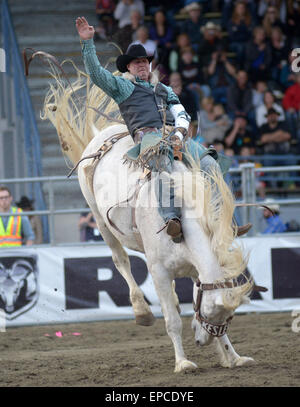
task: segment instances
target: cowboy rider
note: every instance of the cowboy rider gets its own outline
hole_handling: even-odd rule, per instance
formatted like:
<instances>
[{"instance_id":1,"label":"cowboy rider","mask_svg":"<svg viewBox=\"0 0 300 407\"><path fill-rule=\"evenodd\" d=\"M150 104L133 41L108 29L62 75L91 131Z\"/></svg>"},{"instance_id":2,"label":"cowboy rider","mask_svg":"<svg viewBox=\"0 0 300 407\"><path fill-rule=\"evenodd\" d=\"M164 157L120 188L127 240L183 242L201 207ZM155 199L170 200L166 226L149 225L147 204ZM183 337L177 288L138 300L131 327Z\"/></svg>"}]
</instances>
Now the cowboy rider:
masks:
<instances>
[{"instance_id":1,"label":"cowboy rider","mask_svg":"<svg viewBox=\"0 0 300 407\"><path fill-rule=\"evenodd\" d=\"M76 22L76 27L82 43L82 54L86 70L94 84L99 87L118 104L122 116L132 137L136 141L148 133L160 134L165 121L167 125L175 125L175 130L170 140L173 147L180 148L189 128L190 118L173 90L159 82L154 83L154 76L149 67L154 56L148 56L142 45L131 45L125 54L119 56L116 61L117 69L124 74L121 76L115 76L109 71L102 67L98 59L93 41L95 30L84 17L77 17ZM166 224L166 230L176 244L182 241L182 232L180 220L180 209L174 206L174 189L170 186L170 205L166 208L162 204L160 195L159 200L159 211ZM164 170L171 172L171 161L166 158ZM166 107L164 116L158 106L158 101L162 101Z\"/></svg>"}]
</instances>

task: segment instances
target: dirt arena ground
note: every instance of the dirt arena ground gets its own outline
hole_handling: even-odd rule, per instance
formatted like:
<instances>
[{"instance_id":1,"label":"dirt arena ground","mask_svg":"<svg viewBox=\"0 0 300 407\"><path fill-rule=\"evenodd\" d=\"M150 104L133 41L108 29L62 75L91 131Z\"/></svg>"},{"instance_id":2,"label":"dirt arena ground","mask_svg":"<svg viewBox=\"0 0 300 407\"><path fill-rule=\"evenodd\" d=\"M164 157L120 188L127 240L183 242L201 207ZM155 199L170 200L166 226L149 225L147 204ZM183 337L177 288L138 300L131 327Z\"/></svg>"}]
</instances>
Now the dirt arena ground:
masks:
<instances>
[{"instance_id":1,"label":"dirt arena ground","mask_svg":"<svg viewBox=\"0 0 300 407\"><path fill-rule=\"evenodd\" d=\"M169 338L166 334L163 319L158 319L152 327L136 327L134 320L12 328L0 334L0 387L40 387L85 386L112 387L182 386L186 387L235 386L275 387L300 386L300 333L294 333L291 328L292 320L291 312L279 314L256 314L236 315L230 326L229 336L237 352L241 355L253 357L257 363L253 366L228 369L220 367L213 346L197 348L194 343L193 333L190 327L191 317L183 317L184 331L183 339L185 351L189 359L197 363L199 370L174 374L174 352Z\"/></svg>"}]
</instances>

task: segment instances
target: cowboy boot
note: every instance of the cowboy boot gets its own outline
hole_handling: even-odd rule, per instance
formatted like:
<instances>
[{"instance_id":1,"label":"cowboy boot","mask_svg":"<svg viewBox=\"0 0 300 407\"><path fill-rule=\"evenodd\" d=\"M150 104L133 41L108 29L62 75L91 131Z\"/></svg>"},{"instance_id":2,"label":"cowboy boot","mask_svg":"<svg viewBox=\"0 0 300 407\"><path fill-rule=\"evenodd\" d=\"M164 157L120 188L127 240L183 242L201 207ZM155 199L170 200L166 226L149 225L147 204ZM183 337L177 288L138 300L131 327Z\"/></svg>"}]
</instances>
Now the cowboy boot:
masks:
<instances>
[{"instance_id":1,"label":"cowboy boot","mask_svg":"<svg viewBox=\"0 0 300 407\"><path fill-rule=\"evenodd\" d=\"M234 230L236 231L236 234L238 237L243 235L247 233L248 233L248 232L251 228L252 227L252 223L248 223L245 225L241 226L237 227L239 226L234 226Z\"/></svg>"},{"instance_id":2,"label":"cowboy boot","mask_svg":"<svg viewBox=\"0 0 300 407\"><path fill-rule=\"evenodd\" d=\"M171 236L174 243L179 243L182 241L183 237L182 231L181 224L180 220L176 218L172 218L174 219L170 219L167 223L167 234Z\"/></svg>"}]
</instances>

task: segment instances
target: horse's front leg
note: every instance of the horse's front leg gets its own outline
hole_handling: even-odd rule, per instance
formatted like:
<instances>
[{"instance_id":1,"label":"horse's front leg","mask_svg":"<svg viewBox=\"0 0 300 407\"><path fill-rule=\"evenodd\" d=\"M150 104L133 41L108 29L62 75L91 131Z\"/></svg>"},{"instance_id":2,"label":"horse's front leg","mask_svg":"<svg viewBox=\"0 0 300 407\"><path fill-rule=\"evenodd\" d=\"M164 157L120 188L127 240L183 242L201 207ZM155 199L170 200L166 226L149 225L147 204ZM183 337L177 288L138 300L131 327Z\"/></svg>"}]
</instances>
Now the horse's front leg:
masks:
<instances>
[{"instance_id":1,"label":"horse's front leg","mask_svg":"<svg viewBox=\"0 0 300 407\"><path fill-rule=\"evenodd\" d=\"M231 368L239 366L248 365L254 364L255 362L253 358L244 356L242 357L237 354L234 349L227 335L226 334L220 337L216 338L215 337L215 341L220 358L220 362L223 367Z\"/></svg>"},{"instance_id":2,"label":"horse's front leg","mask_svg":"<svg viewBox=\"0 0 300 407\"><path fill-rule=\"evenodd\" d=\"M157 294L159 298L165 320L166 330L173 343L175 354L175 372L180 372L189 369L193 369L198 368L196 364L188 360L185 355L182 344L182 322L178 312L174 295L174 290L171 279L168 273L163 267L157 265L151 267L151 272Z\"/></svg>"}]
</instances>

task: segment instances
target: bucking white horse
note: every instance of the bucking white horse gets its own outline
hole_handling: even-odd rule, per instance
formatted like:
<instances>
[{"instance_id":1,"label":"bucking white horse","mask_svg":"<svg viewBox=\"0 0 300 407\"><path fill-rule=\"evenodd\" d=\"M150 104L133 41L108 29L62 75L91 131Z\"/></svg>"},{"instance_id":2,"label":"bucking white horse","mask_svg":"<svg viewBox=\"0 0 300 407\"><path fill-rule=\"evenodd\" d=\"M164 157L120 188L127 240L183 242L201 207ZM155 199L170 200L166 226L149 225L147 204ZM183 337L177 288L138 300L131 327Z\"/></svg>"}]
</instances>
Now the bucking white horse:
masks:
<instances>
[{"instance_id":1,"label":"bucking white horse","mask_svg":"<svg viewBox=\"0 0 300 407\"><path fill-rule=\"evenodd\" d=\"M174 286L174 279L180 277L191 277L194 283L193 295L195 312L192 321L196 345L215 343L223 367L233 367L254 363L253 358L237 355L227 336L227 328L236 308L245 301L249 302L249 294L252 288L252 282L245 278L241 284L237 279L246 268L247 257L236 241L232 221L234 206L234 199L220 172L215 172L210 175L201 170L202 160L188 169L181 161L175 161L172 177L176 186L176 194L182 198L182 213L181 220L184 239L180 244L175 244L163 228L164 223L158 212L156 195L152 186L159 175L154 173L151 180L145 181L143 170L124 164L124 154L134 145L132 137L128 135L117 140L115 136L128 131L124 124L112 124L108 118L107 113L117 121L117 106L105 97L100 89L89 83L89 79L83 72L79 72L77 81L70 86L57 81L57 86L51 86L44 105L43 119L50 119L56 128L63 151L74 164L83 158L78 167L78 174L81 190L93 214L104 240L111 250L114 264L129 285L131 303L137 324L152 325L155 319L139 287L132 276L128 254L123 247L144 253L163 312L167 332L172 341L175 352L175 372L198 368L196 364L186 358L182 343L182 324L178 300ZM101 159L93 158L94 153L99 150L106 153L100 155Z\"/></svg>"}]
</instances>

